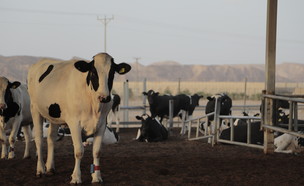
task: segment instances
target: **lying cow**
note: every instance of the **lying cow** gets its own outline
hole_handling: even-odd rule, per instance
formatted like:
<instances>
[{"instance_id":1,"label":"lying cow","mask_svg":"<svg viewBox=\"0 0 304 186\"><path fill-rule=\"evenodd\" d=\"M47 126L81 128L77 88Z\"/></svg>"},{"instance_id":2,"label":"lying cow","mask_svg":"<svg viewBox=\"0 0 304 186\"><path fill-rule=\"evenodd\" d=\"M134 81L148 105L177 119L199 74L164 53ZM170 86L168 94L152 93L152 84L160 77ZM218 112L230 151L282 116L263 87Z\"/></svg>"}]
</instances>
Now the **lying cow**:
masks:
<instances>
[{"instance_id":1,"label":"lying cow","mask_svg":"<svg viewBox=\"0 0 304 186\"><path fill-rule=\"evenodd\" d=\"M242 120L239 120L237 126L233 126L234 128L234 141L240 142L247 143L247 129L248 127L247 122L242 122ZM260 126L261 122L257 121L259 122L251 122L251 140L250 138L251 144L263 144L264 140L264 134L262 130L260 130ZM230 140L231 128L227 128L222 131L219 138L222 139L226 140Z\"/></svg>"},{"instance_id":2,"label":"lying cow","mask_svg":"<svg viewBox=\"0 0 304 186\"><path fill-rule=\"evenodd\" d=\"M304 146L304 139L290 134L286 134L286 133L279 136L274 139L275 152L284 153L294 153L299 147ZM299 133L303 134L303 131L299 131Z\"/></svg>"},{"instance_id":3,"label":"lying cow","mask_svg":"<svg viewBox=\"0 0 304 186\"><path fill-rule=\"evenodd\" d=\"M8 159L11 159L15 157L14 149L15 147L14 145L19 128L22 127L25 139L25 150L23 158L29 158L30 156L29 151L29 147L31 139L31 131L30 124L32 123L32 119L30 111L30 99L27 91L27 87L16 81L12 83L5 77L0 77L0 143L2 144L2 148L1 159L5 159L8 154ZM7 141L6 130L10 131L9 136L9 148L8 152L6 147Z\"/></svg>"},{"instance_id":4,"label":"lying cow","mask_svg":"<svg viewBox=\"0 0 304 186\"><path fill-rule=\"evenodd\" d=\"M145 114L141 116L136 116L136 119L141 121L142 123L142 124L136 139L141 142L145 141L148 142L157 142L166 140L168 137L168 132L166 128L155 118L153 118L146 114Z\"/></svg>"},{"instance_id":5,"label":"lying cow","mask_svg":"<svg viewBox=\"0 0 304 186\"><path fill-rule=\"evenodd\" d=\"M117 133L113 130L107 126L105 131L104 134L102 144L106 144L104 145L110 144L118 143L119 139L118 133ZM61 125L58 130L58 136L59 136L56 141L62 140L64 136L71 136L71 133L69 128L65 125ZM91 145L93 142L94 135L87 136L84 134L82 134L82 141L84 146ZM43 135L43 137L47 137L49 125L49 123L44 122Z\"/></svg>"},{"instance_id":6,"label":"lying cow","mask_svg":"<svg viewBox=\"0 0 304 186\"><path fill-rule=\"evenodd\" d=\"M67 123L70 129L74 147L75 164L71 182L73 184L77 184L82 182L81 177L80 163L84 152L81 135L83 133L88 136L94 134L93 149L92 153L93 157L92 183L98 182L102 182L100 171L100 164L99 160L101 152L101 146L106 125L106 118L112 106L112 102L110 96L115 72L119 74L125 74L131 70L131 66L125 63L116 64L111 56L106 53L99 53L93 57L91 62L81 60L59 61L47 59L42 60L30 67L28 77L29 92L31 99L31 110L33 119L35 134L35 141L38 155L36 176L40 176L45 173L49 174L53 174L55 170L54 155L54 140L57 135L55 124ZM51 123L49 130L48 141L48 152L46 165L44 164L42 152L42 119L45 118Z\"/></svg>"},{"instance_id":7,"label":"lying cow","mask_svg":"<svg viewBox=\"0 0 304 186\"><path fill-rule=\"evenodd\" d=\"M112 108L109 114L108 115L107 124L111 129L112 121L113 123L113 118L115 118L116 124L116 132L119 132L119 124L120 120L119 116L120 106L121 99L119 95L116 94L112 94L112 98L113 102Z\"/></svg>"},{"instance_id":8,"label":"lying cow","mask_svg":"<svg viewBox=\"0 0 304 186\"><path fill-rule=\"evenodd\" d=\"M102 144L106 144L105 145L118 143L119 139L118 133L117 133L113 130L107 126L104 134ZM88 136L84 136L82 137L83 145L85 146L92 145L93 143L94 137L92 136L86 137Z\"/></svg>"}]
</instances>

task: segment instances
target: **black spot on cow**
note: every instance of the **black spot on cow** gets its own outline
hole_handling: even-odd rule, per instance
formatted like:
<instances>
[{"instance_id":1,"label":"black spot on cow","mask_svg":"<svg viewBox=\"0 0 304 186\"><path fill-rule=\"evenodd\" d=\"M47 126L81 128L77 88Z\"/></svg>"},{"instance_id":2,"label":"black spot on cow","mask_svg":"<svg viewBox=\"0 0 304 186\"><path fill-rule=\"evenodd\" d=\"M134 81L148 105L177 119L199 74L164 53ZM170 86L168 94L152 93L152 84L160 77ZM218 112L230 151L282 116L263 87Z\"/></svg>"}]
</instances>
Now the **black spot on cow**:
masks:
<instances>
[{"instance_id":1,"label":"black spot on cow","mask_svg":"<svg viewBox=\"0 0 304 186\"><path fill-rule=\"evenodd\" d=\"M55 65L49 65L49 66L45 72L41 75L39 79L39 83L53 70L54 66Z\"/></svg>"},{"instance_id":2,"label":"black spot on cow","mask_svg":"<svg viewBox=\"0 0 304 186\"><path fill-rule=\"evenodd\" d=\"M1 111L0 115L4 117L4 122L8 122L9 119L16 116L17 113L20 112L20 106L15 102L14 101L12 95L11 88L15 88L19 86L20 84L20 82L18 86L14 86L13 83L9 83L9 84L6 89L4 97L5 97L5 103L7 104L7 108L5 110Z\"/></svg>"},{"instance_id":3,"label":"black spot on cow","mask_svg":"<svg viewBox=\"0 0 304 186\"><path fill-rule=\"evenodd\" d=\"M92 63L91 68L89 72L86 81L87 79L87 82L88 86L90 81L92 85L94 90L97 91L99 87L99 79L97 71L94 65L94 60L90 63Z\"/></svg>"},{"instance_id":4,"label":"black spot on cow","mask_svg":"<svg viewBox=\"0 0 304 186\"><path fill-rule=\"evenodd\" d=\"M60 118L61 114L60 106L56 103L52 104L49 106L49 115L54 118Z\"/></svg>"},{"instance_id":5,"label":"black spot on cow","mask_svg":"<svg viewBox=\"0 0 304 186\"><path fill-rule=\"evenodd\" d=\"M74 67L81 72L86 73L84 72L88 72L88 74L86 80L88 87L90 83L90 81L92 85L94 90L97 91L99 87L99 79L97 71L94 65L94 60L93 60L89 63L88 63L84 61L79 61L75 62Z\"/></svg>"}]
</instances>

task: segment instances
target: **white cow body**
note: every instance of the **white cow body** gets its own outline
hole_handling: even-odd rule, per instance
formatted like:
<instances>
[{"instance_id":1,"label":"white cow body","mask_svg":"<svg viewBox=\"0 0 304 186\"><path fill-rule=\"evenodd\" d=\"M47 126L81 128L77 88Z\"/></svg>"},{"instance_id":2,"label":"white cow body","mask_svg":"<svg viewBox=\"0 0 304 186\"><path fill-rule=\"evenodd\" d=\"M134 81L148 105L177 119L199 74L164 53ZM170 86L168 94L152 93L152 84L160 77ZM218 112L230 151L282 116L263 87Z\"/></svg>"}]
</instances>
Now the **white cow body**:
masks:
<instances>
[{"instance_id":1,"label":"white cow body","mask_svg":"<svg viewBox=\"0 0 304 186\"><path fill-rule=\"evenodd\" d=\"M284 153L294 153L295 151L299 146L300 145L298 139L300 138L295 136L294 136L290 134L286 134L286 133L282 135L275 138L274 141L275 148L275 152Z\"/></svg>"},{"instance_id":2,"label":"white cow body","mask_svg":"<svg viewBox=\"0 0 304 186\"><path fill-rule=\"evenodd\" d=\"M10 83L6 77L0 77L0 113L1 111L0 118L0 143L2 144L2 148L1 159L5 159L8 154L8 159L11 159L15 157L14 148L14 144L16 140L17 133L21 125L22 126L25 138L25 150L23 158L27 158L30 156L29 151L29 145L31 138L31 132L30 124L32 123L32 119L30 111L30 101L26 86L22 85L18 82ZM6 131L10 131L9 134L9 149L7 152L7 140ZM7 97L8 94L10 94L11 100L13 102L8 102ZM12 86L11 88L7 88L8 86Z\"/></svg>"},{"instance_id":3,"label":"white cow body","mask_svg":"<svg viewBox=\"0 0 304 186\"><path fill-rule=\"evenodd\" d=\"M53 173L55 169L54 162L54 139L57 135L57 128L53 125L66 123L70 129L74 147L75 165L72 177L71 183L81 183L81 177L80 164L84 151L81 138L81 132L84 131L86 135L94 134L93 151L93 159L94 171L92 174L92 182L102 182L99 163L100 153L103 136L106 126L106 118L112 106L112 102L108 99L111 90L115 72L122 74L126 73L132 68L125 63L119 64L115 64L113 58L109 55L105 53L101 53L94 56L93 61L89 62L73 60L60 62L52 60L42 60L30 67L28 77L29 89L29 93L31 97L31 110L33 118L35 134L35 139L38 157L37 166L37 176L46 173ZM48 153L45 172L44 166L44 162L42 158L42 151L41 147L42 139L42 117L46 118L50 122L48 138Z\"/></svg>"}]
</instances>

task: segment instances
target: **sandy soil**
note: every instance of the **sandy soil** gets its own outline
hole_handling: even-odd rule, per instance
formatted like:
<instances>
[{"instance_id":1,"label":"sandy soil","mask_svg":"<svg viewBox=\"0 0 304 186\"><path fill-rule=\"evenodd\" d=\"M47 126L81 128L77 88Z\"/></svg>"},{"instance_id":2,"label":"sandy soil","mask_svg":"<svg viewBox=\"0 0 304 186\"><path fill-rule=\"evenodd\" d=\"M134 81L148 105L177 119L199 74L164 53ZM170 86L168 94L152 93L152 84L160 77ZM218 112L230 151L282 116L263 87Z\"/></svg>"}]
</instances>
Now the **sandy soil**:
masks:
<instances>
[{"instance_id":1,"label":"sandy soil","mask_svg":"<svg viewBox=\"0 0 304 186\"><path fill-rule=\"evenodd\" d=\"M202 140L198 141L188 141L183 137L179 136L177 128L167 141L158 143L143 143L132 140L136 134L136 129L121 129L120 135L121 137L120 142L116 144L103 146L101 162L101 171L104 181L103 185L216 185L304 185L304 158L303 154L292 155L288 154L277 154L265 155L261 150L244 147L220 144L213 147ZM32 158L24 160L22 158L24 146L24 142L20 141L16 142L16 158L13 160L0 160L0 185L23 185L27 186L44 185L69 185L71 175L74 165L73 149L70 137L65 137L63 140L58 142L55 151L55 158L56 174L50 177L35 178L36 164L34 141L32 144L31 152ZM91 185L90 165L92 162L92 146L85 147L85 154L81 164L83 185Z\"/></svg>"}]
</instances>

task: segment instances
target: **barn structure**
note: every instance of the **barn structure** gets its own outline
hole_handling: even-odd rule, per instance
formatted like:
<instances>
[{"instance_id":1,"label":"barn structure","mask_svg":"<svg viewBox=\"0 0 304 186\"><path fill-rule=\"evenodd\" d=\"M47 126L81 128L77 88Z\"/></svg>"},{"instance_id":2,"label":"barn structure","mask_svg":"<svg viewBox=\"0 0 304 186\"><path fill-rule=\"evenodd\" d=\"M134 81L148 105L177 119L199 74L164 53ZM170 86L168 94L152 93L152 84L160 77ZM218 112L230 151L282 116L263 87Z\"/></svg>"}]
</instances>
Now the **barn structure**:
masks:
<instances>
[{"instance_id":1,"label":"barn structure","mask_svg":"<svg viewBox=\"0 0 304 186\"><path fill-rule=\"evenodd\" d=\"M274 152L274 136L273 132L274 130L295 135L300 137L304 137L295 131L297 131L297 123L298 115L297 108L297 103L304 103L303 98L285 97L275 94L275 78L276 54L276 44L277 22L277 14L278 0L267 0L267 9L266 44L266 49L265 72L265 91L263 91L262 108L262 126L264 129L264 152L265 154ZM287 130L278 127L276 117L276 105L278 100L284 100L289 102L289 126ZM294 118L294 124L292 122Z\"/></svg>"}]
</instances>

